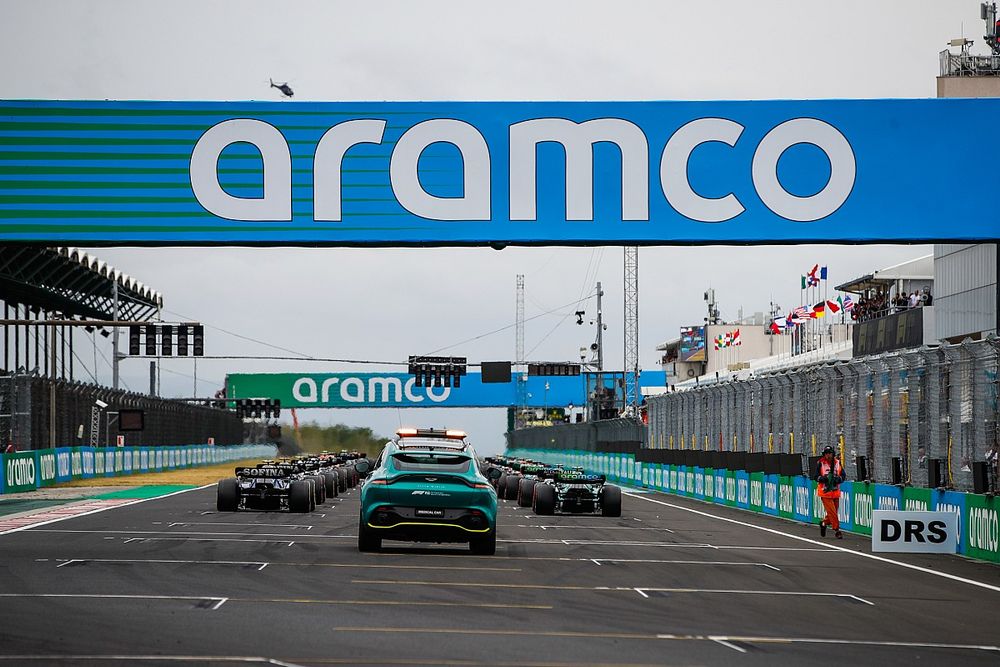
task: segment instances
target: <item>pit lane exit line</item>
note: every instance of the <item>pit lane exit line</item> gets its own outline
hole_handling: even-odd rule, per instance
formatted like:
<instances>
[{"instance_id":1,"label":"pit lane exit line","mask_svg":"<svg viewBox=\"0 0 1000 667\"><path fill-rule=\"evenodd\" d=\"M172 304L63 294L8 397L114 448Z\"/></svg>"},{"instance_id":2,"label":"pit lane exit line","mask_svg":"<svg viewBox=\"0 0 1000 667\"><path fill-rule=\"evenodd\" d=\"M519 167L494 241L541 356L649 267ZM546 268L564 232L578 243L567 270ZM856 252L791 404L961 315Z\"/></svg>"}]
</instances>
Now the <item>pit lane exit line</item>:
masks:
<instances>
[{"instance_id":1,"label":"pit lane exit line","mask_svg":"<svg viewBox=\"0 0 1000 667\"><path fill-rule=\"evenodd\" d=\"M443 582L400 580L351 580L353 584L412 586L463 587L478 588L533 589L550 590L612 592L636 592L644 598L649 598L648 593L752 595L839 598L850 599L871 606L875 606L873 602L856 595L844 593L800 591L779 591L726 589L714 589L659 587L603 587L537 584L517 584L478 582Z\"/></svg>"}]
</instances>

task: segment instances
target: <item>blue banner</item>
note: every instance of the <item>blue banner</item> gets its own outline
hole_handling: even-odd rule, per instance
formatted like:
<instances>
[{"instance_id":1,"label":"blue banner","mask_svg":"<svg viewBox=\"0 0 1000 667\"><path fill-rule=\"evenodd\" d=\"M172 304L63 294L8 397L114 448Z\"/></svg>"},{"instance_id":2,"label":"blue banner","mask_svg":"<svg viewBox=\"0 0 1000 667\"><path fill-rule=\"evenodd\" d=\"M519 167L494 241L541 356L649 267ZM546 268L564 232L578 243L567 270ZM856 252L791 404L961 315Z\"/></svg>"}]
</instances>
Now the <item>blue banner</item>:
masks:
<instances>
[{"instance_id":1,"label":"blue banner","mask_svg":"<svg viewBox=\"0 0 1000 667\"><path fill-rule=\"evenodd\" d=\"M745 471L739 470L735 472L736 488L736 506L745 509L750 509L750 492L749 494L750 479L749 474Z\"/></svg>"},{"instance_id":2,"label":"blue banner","mask_svg":"<svg viewBox=\"0 0 1000 667\"><path fill-rule=\"evenodd\" d=\"M779 506L778 502L779 494L779 475L764 475L762 506L763 512L770 515L777 516L779 512Z\"/></svg>"},{"instance_id":3,"label":"blue banner","mask_svg":"<svg viewBox=\"0 0 1000 667\"><path fill-rule=\"evenodd\" d=\"M80 447L79 451L81 458L81 472L80 476L83 478L92 478L95 474L95 448L89 447ZM74 470L74 476L76 474Z\"/></svg>"},{"instance_id":4,"label":"blue banner","mask_svg":"<svg viewBox=\"0 0 1000 667\"><path fill-rule=\"evenodd\" d=\"M719 469L714 471L714 501L719 504L726 504L726 469Z\"/></svg>"},{"instance_id":5,"label":"blue banner","mask_svg":"<svg viewBox=\"0 0 1000 667\"><path fill-rule=\"evenodd\" d=\"M653 102L214 102L0 101L0 241L76 244L235 244L404 245L729 243L984 240L1000 237L1000 225L994 193L961 170L941 167L981 160L985 146L981 131L1000 115L998 99L864 100Z\"/></svg>"},{"instance_id":6,"label":"blue banner","mask_svg":"<svg viewBox=\"0 0 1000 667\"><path fill-rule=\"evenodd\" d=\"M903 493L902 488L893 485L881 484L876 484L874 492L874 509L879 510L889 510L898 511L903 509Z\"/></svg>"},{"instance_id":7,"label":"blue banner","mask_svg":"<svg viewBox=\"0 0 1000 667\"><path fill-rule=\"evenodd\" d=\"M56 482L63 482L70 481L73 475L72 466L72 461L73 451L70 447L56 448Z\"/></svg>"},{"instance_id":8,"label":"blue banner","mask_svg":"<svg viewBox=\"0 0 1000 667\"><path fill-rule=\"evenodd\" d=\"M265 373L231 374L227 376L227 397L232 398L266 398L280 400L283 408L325 407L338 408L409 407L505 407L518 405L517 383L483 383L480 373L474 372L462 377L459 387L416 386L415 377L404 373ZM585 375L548 377L529 376L526 382L526 407L534 408L584 406L586 394ZM641 371L640 382L641 387L665 387L665 376L662 370Z\"/></svg>"},{"instance_id":9,"label":"blue banner","mask_svg":"<svg viewBox=\"0 0 1000 667\"><path fill-rule=\"evenodd\" d=\"M959 518L960 534L958 548L958 553L966 553L968 547L966 499L966 494L960 492L931 490L931 511L944 512L951 512L957 514Z\"/></svg>"},{"instance_id":10,"label":"blue banner","mask_svg":"<svg viewBox=\"0 0 1000 667\"><path fill-rule=\"evenodd\" d=\"M818 502L812 483L806 476L798 475L793 478L793 516L796 520L808 523L812 521L812 504L814 500Z\"/></svg>"},{"instance_id":11,"label":"blue banner","mask_svg":"<svg viewBox=\"0 0 1000 667\"><path fill-rule=\"evenodd\" d=\"M838 510L838 516L841 528L848 531L853 530L854 524L853 506L854 496L854 482L846 481L840 485L841 495ZM818 496L814 499L822 508L822 503ZM814 483L814 489L816 488Z\"/></svg>"}]
</instances>

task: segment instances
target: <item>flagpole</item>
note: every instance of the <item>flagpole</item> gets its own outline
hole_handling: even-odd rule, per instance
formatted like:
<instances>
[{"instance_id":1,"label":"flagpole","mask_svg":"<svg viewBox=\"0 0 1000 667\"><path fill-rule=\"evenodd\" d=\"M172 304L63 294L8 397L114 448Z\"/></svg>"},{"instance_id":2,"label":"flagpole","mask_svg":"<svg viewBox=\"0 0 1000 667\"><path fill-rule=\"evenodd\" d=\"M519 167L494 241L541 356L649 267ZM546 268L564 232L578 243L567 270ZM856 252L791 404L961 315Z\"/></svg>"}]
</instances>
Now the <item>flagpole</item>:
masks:
<instances>
[{"instance_id":1,"label":"flagpole","mask_svg":"<svg viewBox=\"0 0 1000 667\"><path fill-rule=\"evenodd\" d=\"M824 272L827 277L823 279L823 288L824 296L823 298L824 302L824 306L825 308L828 295L828 269ZM824 325L824 333L823 337L825 340L825 332L828 326Z\"/></svg>"},{"instance_id":2,"label":"flagpole","mask_svg":"<svg viewBox=\"0 0 1000 667\"><path fill-rule=\"evenodd\" d=\"M800 289L800 306L805 305L801 302L809 297L803 294L803 290L805 290L806 286L805 277L803 276L801 284L802 289ZM799 341L801 341L801 334L798 331L800 325L796 325L796 330L793 330L793 349L790 351L794 354L794 349L795 341L794 334L799 333Z\"/></svg>"}]
</instances>

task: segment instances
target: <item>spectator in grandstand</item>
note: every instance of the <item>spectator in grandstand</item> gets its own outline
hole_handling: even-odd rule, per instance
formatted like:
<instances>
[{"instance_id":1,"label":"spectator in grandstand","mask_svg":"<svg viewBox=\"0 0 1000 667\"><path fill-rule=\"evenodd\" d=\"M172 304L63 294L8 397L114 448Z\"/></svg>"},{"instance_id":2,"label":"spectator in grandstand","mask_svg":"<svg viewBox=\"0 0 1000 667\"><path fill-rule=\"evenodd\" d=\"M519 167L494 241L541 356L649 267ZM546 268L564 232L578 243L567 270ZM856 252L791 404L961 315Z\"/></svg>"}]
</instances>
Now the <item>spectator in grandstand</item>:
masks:
<instances>
[{"instance_id":1,"label":"spectator in grandstand","mask_svg":"<svg viewBox=\"0 0 1000 667\"><path fill-rule=\"evenodd\" d=\"M917 467L920 469L925 469L927 460L925 447L921 444L917 449Z\"/></svg>"},{"instance_id":2,"label":"spectator in grandstand","mask_svg":"<svg viewBox=\"0 0 1000 667\"><path fill-rule=\"evenodd\" d=\"M921 305L926 306L933 306L933 298L929 287L925 286L922 293L920 297L921 301Z\"/></svg>"},{"instance_id":3,"label":"spectator in grandstand","mask_svg":"<svg viewBox=\"0 0 1000 667\"><path fill-rule=\"evenodd\" d=\"M922 304L918 292L915 291L910 294L909 299L909 308L913 309L918 307Z\"/></svg>"},{"instance_id":4,"label":"spectator in grandstand","mask_svg":"<svg viewBox=\"0 0 1000 667\"><path fill-rule=\"evenodd\" d=\"M820 524L820 533L822 537L826 536L828 526L833 528L837 539L843 538L839 523L839 502L841 494L840 486L846 479L846 474L832 447L826 446L814 472L814 479L818 482L817 491L827 514Z\"/></svg>"},{"instance_id":5,"label":"spectator in grandstand","mask_svg":"<svg viewBox=\"0 0 1000 667\"><path fill-rule=\"evenodd\" d=\"M900 312L908 308L908 299L904 293L900 291L893 300L893 305L896 312Z\"/></svg>"}]
</instances>

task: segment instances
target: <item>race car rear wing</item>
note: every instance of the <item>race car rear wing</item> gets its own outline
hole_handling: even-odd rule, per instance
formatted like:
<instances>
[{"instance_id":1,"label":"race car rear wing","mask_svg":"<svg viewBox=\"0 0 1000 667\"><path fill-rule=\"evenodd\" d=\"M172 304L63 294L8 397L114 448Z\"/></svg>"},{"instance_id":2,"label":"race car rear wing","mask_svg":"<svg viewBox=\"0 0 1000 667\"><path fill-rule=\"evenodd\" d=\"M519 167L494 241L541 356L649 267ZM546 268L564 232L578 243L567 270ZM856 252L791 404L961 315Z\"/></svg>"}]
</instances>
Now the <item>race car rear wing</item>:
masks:
<instances>
[{"instance_id":1,"label":"race car rear wing","mask_svg":"<svg viewBox=\"0 0 1000 667\"><path fill-rule=\"evenodd\" d=\"M286 465L272 466L242 467L235 468L236 477L258 479L273 478L280 479L290 477L296 474L298 471L296 466Z\"/></svg>"},{"instance_id":2,"label":"race car rear wing","mask_svg":"<svg viewBox=\"0 0 1000 667\"><path fill-rule=\"evenodd\" d=\"M594 484L606 482L606 476L602 474L586 474L563 472L558 472L555 477L555 481L558 483L581 484Z\"/></svg>"}]
</instances>

